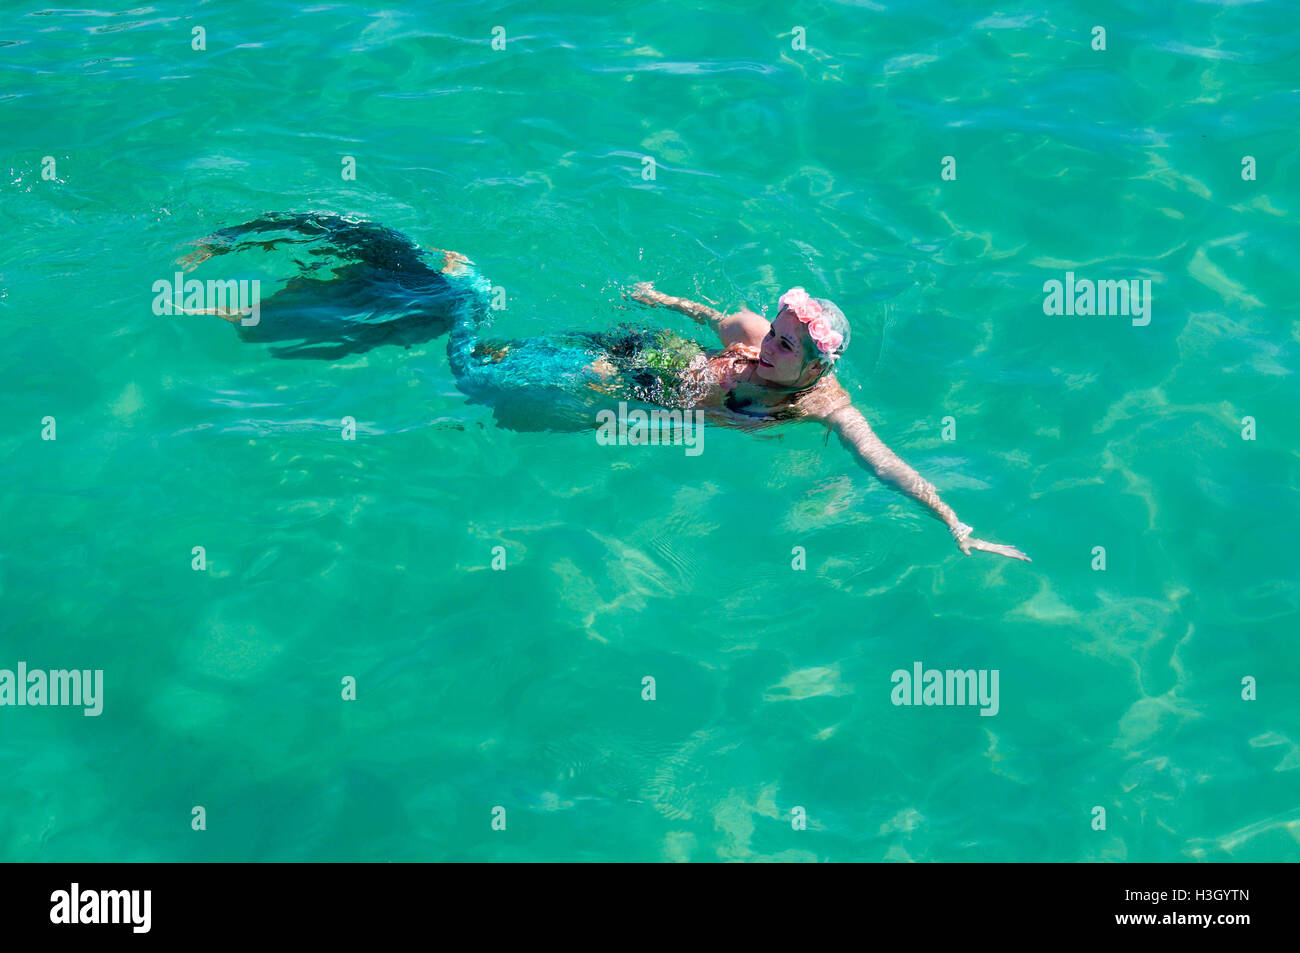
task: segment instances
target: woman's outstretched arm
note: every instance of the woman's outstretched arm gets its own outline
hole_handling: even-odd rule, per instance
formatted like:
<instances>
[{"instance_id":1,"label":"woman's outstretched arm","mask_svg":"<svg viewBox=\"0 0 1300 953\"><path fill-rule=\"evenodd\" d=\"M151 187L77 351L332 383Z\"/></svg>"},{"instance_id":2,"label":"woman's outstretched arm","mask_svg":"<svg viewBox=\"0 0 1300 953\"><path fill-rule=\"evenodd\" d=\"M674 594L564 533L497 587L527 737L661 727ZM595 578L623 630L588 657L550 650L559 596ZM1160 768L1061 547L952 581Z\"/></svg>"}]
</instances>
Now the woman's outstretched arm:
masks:
<instances>
[{"instance_id":1,"label":"woman's outstretched arm","mask_svg":"<svg viewBox=\"0 0 1300 953\"><path fill-rule=\"evenodd\" d=\"M639 282L626 296L645 304L667 307L687 315L699 323L711 327L725 345L735 342L751 343L762 338L767 332L770 323L752 312L744 311L729 315L703 304L683 298L671 296L654 289L652 282Z\"/></svg>"},{"instance_id":2,"label":"woman's outstretched arm","mask_svg":"<svg viewBox=\"0 0 1300 953\"><path fill-rule=\"evenodd\" d=\"M927 507L932 514L944 522L962 552L968 555L972 549L1028 561L1029 557L1012 546L987 542L971 537L972 528L959 520L954 511L940 499L936 489L888 448L873 431L861 413L849 403L845 402L821 418L880 480L890 484Z\"/></svg>"}]
</instances>

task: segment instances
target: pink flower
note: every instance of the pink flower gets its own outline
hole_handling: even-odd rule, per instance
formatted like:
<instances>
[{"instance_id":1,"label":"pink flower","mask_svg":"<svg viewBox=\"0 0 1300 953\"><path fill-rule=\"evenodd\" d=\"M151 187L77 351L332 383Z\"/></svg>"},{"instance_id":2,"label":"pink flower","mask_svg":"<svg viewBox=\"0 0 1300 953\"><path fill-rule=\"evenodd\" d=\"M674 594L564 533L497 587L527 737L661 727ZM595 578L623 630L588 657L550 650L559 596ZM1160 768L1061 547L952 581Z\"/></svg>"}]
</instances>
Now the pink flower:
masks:
<instances>
[{"instance_id":1,"label":"pink flower","mask_svg":"<svg viewBox=\"0 0 1300 953\"><path fill-rule=\"evenodd\" d=\"M804 288L796 287L790 289L781 296L778 303L780 308L788 308L795 313L799 320L806 323L821 315L821 306L809 296Z\"/></svg>"},{"instance_id":2,"label":"pink flower","mask_svg":"<svg viewBox=\"0 0 1300 953\"><path fill-rule=\"evenodd\" d=\"M836 353L843 341L842 334L833 330L826 329L825 333L820 336L814 335L813 338L820 351L826 354L833 355Z\"/></svg>"},{"instance_id":3,"label":"pink flower","mask_svg":"<svg viewBox=\"0 0 1300 953\"><path fill-rule=\"evenodd\" d=\"M822 307L801 287L795 287L790 289L781 296L778 303L779 308L789 308L801 322L808 325L810 336L821 352L833 356L843 342L843 336L840 332L834 331L823 315Z\"/></svg>"}]
</instances>

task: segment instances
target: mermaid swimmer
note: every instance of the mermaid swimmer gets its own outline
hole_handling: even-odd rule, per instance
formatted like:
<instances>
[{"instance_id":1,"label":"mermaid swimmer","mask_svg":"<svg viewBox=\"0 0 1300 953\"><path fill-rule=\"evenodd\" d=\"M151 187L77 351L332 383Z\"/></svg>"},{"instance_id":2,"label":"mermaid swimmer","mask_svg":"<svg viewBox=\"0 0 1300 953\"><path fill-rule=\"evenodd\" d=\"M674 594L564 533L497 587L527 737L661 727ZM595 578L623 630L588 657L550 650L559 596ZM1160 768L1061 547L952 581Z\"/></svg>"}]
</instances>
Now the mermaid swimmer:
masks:
<instances>
[{"instance_id":1,"label":"mermaid swimmer","mask_svg":"<svg viewBox=\"0 0 1300 953\"><path fill-rule=\"evenodd\" d=\"M671 308L714 330L723 347L712 351L670 330L620 325L602 332L570 331L517 340L492 341L479 333L491 313L492 286L463 254L437 249L427 252L398 231L329 214L278 214L219 232L196 243L200 249L180 262L190 269L211 256L246 247L274 248L277 239L242 240L247 233L294 232L285 242L321 241L343 262L329 283L331 297L343 297L340 283L350 284L356 298L401 303L400 313L372 309L364 321L304 326L287 311L276 321L267 306L257 327L243 327L239 312L205 309L235 323L242 337L280 342L296 339L281 356L334 356L387 343L408 343L448 332L448 362L462 392L502 413L543 414L551 427L565 405L586 426L594 426L593 401L613 397L671 409L702 410L713 423L756 429L798 419L824 423L875 477L917 501L945 525L963 554L979 551L1026 561L1030 558L1013 546L976 539L934 487L881 441L835 377L834 367L849 345L850 324L837 305L795 286L780 296L776 316L770 321L747 309L727 314L700 303L662 293L646 281L632 286L624 296L643 305Z\"/></svg>"}]
</instances>

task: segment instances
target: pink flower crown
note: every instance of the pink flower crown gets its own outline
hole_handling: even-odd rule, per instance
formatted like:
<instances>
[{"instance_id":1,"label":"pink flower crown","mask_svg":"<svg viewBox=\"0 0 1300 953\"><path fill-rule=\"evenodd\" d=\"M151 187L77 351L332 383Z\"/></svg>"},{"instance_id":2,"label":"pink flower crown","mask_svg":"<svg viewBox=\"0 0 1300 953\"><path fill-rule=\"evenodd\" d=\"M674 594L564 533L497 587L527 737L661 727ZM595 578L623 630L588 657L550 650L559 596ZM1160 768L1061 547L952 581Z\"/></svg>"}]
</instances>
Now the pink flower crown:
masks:
<instances>
[{"instance_id":1,"label":"pink flower crown","mask_svg":"<svg viewBox=\"0 0 1300 953\"><path fill-rule=\"evenodd\" d=\"M842 334L832 328L828 319L824 316L822 306L815 300L811 298L803 287L795 287L786 291L779 299L779 308L789 308L801 322L807 324L810 335L820 352L833 360L844 339Z\"/></svg>"}]
</instances>

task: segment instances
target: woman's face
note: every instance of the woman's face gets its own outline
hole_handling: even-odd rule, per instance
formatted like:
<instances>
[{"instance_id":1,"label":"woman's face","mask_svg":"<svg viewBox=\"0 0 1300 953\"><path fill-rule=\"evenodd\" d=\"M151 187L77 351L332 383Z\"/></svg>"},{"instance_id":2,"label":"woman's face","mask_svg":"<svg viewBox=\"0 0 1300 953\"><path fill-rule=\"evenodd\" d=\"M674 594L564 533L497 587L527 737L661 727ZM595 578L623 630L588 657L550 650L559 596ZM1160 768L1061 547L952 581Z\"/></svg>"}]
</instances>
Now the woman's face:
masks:
<instances>
[{"instance_id":1,"label":"woman's face","mask_svg":"<svg viewBox=\"0 0 1300 953\"><path fill-rule=\"evenodd\" d=\"M756 376L771 383L789 386L795 384L805 372L808 363L807 356L811 342L806 325L799 321L796 315L788 309L782 308L772 323L767 336L762 342Z\"/></svg>"}]
</instances>

